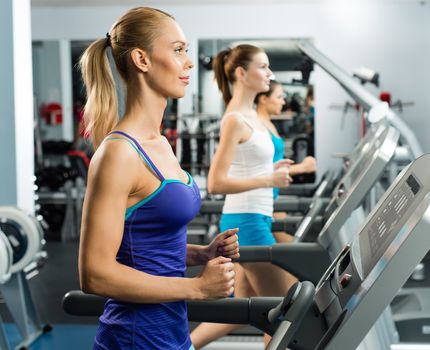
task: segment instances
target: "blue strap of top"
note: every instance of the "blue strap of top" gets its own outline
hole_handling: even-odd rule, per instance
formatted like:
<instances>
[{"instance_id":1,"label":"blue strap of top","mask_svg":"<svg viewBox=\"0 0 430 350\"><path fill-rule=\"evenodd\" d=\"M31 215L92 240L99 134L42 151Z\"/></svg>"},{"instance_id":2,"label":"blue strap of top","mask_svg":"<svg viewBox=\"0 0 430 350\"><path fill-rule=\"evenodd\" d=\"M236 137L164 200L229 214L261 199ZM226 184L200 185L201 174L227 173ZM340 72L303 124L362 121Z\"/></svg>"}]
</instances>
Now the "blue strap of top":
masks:
<instances>
[{"instance_id":1,"label":"blue strap of top","mask_svg":"<svg viewBox=\"0 0 430 350\"><path fill-rule=\"evenodd\" d=\"M131 140L137 147L141 153L142 153L143 157L150 167L157 175L160 179L162 181L166 180L165 179L164 177L157 168L143 149L139 143L139 142L129 135L121 131L113 131L109 133L109 135L114 134L119 134Z\"/></svg>"}]
</instances>

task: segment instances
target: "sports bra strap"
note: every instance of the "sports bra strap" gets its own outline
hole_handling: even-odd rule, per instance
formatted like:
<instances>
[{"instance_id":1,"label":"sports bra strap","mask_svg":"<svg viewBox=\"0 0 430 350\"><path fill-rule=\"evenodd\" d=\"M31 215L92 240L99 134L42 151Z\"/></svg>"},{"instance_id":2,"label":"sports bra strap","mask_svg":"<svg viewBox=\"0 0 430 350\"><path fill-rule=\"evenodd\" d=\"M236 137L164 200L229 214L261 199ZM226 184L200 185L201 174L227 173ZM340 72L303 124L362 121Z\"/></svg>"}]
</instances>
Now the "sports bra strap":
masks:
<instances>
[{"instance_id":1,"label":"sports bra strap","mask_svg":"<svg viewBox=\"0 0 430 350\"><path fill-rule=\"evenodd\" d=\"M139 143L139 142L129 135L124 132L120 131L113 131L108 134L109 135L114 134L118 134L123 136L130 140L131 140L141 153L145 162L147 163L150 168L154 171L161 181L165 180L164 176L163 176L155 165L143 149Z\"/></svg>"}]
</instances>

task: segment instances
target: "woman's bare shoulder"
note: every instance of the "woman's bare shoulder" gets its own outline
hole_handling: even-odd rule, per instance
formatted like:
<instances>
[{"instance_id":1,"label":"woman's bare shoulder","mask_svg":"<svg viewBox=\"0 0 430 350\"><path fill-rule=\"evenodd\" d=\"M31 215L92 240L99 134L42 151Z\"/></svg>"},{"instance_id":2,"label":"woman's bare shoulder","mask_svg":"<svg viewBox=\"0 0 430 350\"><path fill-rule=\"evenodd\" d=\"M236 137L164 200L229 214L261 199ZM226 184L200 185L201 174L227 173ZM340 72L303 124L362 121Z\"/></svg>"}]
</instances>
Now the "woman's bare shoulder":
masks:
<instances>
[{"instance_id":1,"label":"woman's bare shoulder","mask_svg":"<svg viewBox=\"0 0 430 350\"><path fill-rule=\"evenodd\" d=\"M101 144L92 157L90 165L90 171L97 171L103 169L110 171L114 169L126 173L131 171L138 166L140 158L136 149L127 139L122 139L118 138L116 139L107 139Z\"/></svg>"}]
</instances>

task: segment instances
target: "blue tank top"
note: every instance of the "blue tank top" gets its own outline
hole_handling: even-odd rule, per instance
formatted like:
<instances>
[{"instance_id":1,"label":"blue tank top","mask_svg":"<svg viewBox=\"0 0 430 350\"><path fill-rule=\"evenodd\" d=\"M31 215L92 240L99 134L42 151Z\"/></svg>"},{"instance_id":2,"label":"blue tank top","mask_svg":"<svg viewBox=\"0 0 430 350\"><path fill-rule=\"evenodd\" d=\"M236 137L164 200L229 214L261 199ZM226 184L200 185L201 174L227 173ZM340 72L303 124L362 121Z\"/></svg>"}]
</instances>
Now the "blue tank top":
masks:
<instances>
[{"instance_id":1,"label":"blue tank top","mask_svg":"<svg viewBox=\"0 0 430 350\"><path fill-rule=\"evenodd\" d=\"M282 138L275 135L274 133L270 132L271 134L271 138L274 145L275 151L273 159L273 163L275 163L280 160L284 158L284 142ZM274 199L278 198L279 192L279 188L274 187L273 190Z\"/></svg>"},{"instance_id":2,"label":"blue tank top","mask_svg":"<svg viewBox=\"0 0 430 350\"><path fill-rule=\"evenodd\" d=\"M126 210L123 238L116 259L120 263L152 275L178 277L184 277L186 265L187 224L193 219L200 209L200 194L197 186L190 175L188 184L176 179L165 179L136 140L122 132L113 132L125 136L127 141L131 144L160 180L161 184L151 195ZM146 304L130 303L109 299L105 305L104 313L100 318L100 323L95 340L94 349L125 350L144 350L155 349L188 350L192 347L189 333L186 304L184 301L153 304Z\"/></svg>"}]
</instances>

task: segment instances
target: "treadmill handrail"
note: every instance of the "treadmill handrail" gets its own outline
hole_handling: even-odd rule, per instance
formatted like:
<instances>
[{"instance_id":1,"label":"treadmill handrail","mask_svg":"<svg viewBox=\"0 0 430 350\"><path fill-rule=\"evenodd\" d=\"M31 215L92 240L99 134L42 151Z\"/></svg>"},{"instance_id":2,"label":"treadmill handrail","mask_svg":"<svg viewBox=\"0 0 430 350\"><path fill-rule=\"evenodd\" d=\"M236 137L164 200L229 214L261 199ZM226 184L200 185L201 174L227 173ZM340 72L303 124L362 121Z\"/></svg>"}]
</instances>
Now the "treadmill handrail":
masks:
<instances>
[{"instance_id":1,"label":"treadmill handrail","mask_svg":"<svg viewBox=\"0 0 430 350\"><path fill-rule=\"evenodd\" d=\"M73 290L68 292L63 296L62 303L62 307L65 312L70 315L77 316L100 316L103 312L104 308L107 298L96 295L90 294L85 293L80 290Z\"/></svg>"},{"instance_id":2,"label":"treadmill handrail","mask_svg":"<svg viewBox=\"0 0 430 350\"><path fill-rule=\"evenodd\" d=\"M315 198L309 209L308 213L304 217L301 222L294 234L294 242L303 242L307 237L309 233L311 228L317 217L321 212L323 208L327 205L328 201L327 199L319 198Z\"/></svg>"},{"instance_id":3,"label":"treadmill handrail","mask_svg":"<svg viewBox=\"0 0 430 350\"><path fill-rule=\"evenodd\" d=\"M330 258L328 253L320 244L315 242L309 243L298 242L298 243L281 244L283 243L265 246L248 246L240 248L240 258L236 261L241 263L248 262L269 262L282 268L288 271L301 280L307 280L315 284L319 281L326 269L330 264Z\"/></svg>"}]
</instances>

